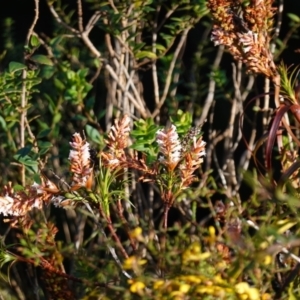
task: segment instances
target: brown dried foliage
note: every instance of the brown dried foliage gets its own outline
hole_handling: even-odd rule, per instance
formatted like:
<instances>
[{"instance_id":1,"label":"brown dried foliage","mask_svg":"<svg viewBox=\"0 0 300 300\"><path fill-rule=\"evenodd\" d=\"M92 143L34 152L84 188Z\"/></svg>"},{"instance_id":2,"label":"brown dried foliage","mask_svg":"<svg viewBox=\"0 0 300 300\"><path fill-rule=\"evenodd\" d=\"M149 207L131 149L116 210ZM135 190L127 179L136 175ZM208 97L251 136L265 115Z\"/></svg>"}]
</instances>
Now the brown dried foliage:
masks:
<instances>
[{"instance_id":1,"label":"brown dried foliage","mask_svg":"<svg viewBox=\"0 0 300 300\"><path fill-rule=\"evenodd\" d=\"M249 72L262 73L271 79L275 79L277 72L275 64L273 60L273 56L270 50L270 43L271 39L270 34L273 24L273 18L275 10L272 6L274 0L261 1L263 0L254 0L250 1L249 5L243 5L240 1L218 0L208 0L208 6L214 20L214 25L212 35L212 41L217 45L224 45L236 60L242 61L247 67Z\"/></svg>"}]
</instances>

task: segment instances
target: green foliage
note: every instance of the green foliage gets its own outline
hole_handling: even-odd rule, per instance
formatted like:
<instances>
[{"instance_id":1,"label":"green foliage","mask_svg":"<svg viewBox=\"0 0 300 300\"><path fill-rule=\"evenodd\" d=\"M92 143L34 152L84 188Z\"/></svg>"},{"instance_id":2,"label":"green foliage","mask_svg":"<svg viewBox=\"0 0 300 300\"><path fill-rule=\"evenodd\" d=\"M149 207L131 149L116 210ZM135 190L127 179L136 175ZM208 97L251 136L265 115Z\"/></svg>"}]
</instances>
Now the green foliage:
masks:
<instances>
[{"instance_id":1,"label":"green foliage","mask_svg":"<svg viewBox=\"0 0 300 300\"><path fill-rule=\"evenodd\" d=\"M157 131L160 127L155 124L153 119L149 118L150 119L143 120L139 120L134 123L135 127L135 128L132 132L131 130L131 135L134 139L134 141L132 145L131 144L131 148L141 152L145 153L147 160L148 163L151 163L155 161L157 157L158 149L158 148L155 142L155 136Z\"/></svg>"},{"instance_id":2,"label":"green foliage","mask_svg":"<svg viewBox=\"0 0 300 300\"><path fill-rule=\"evenodd\" d=\"M287 97L292 103L297 104L298 102L297 98L298 96L296 95L297 91L295 91L297 78L299 74L299 67L294 68L294 69L289 75L288 68L282 63L279 67L278 69L280 74L281 80L282 93L287 96Z\"/></svg>"},{"instance_id":3,"label":"green foliage","mask_svg":"<svg viewBox=\"0 0 300 300\"><path fill-rule=\"evenodd\" d=\"M181 136L182 136L189 131L188 130L192 127L192 122L193 122L191 113L186 112L185 114L182 110L178 110L177 114L173 116L170 116L170 119L172 123L176 126L178 134Z\"/></svg>"}]
</instances>

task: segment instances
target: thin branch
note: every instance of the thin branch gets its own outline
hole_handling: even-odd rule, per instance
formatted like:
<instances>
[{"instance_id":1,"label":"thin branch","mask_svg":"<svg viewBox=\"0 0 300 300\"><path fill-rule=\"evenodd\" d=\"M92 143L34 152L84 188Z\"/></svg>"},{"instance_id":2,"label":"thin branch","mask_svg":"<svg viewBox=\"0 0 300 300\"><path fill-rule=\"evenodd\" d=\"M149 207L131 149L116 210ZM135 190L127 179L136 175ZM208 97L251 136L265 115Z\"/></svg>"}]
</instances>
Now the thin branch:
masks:
<instances>
[{"instance_id":1,"label":"thin branch","mask_svg":"<svg viewBox=\"0 0 300 300\"><path fill-rule=\"evenodd\" d=\"M93 84L95 80L99 77L100 74L102 69L102 65L100 64L97 68L95 73L91 79L89 81L90 84Z\"/></svg>"},{"instance_id":2,"label":"thin branch","mask_svg":"<svg viewBox=\"0 0 300 300\"><path fill-rule=\"evenodd\" d=\"M219 175L223 186L226 191L228 187L227 183L226 178L222 169L219 164L215 149L215 147L212 151L213 160L217 169Z\"/></svg>"},{"instance_id":3,"label":"thin branch","mask_svg":"<svg viewBox=\"0 0 300 300\"><path fill-rule=\"evenodd\" d=\"M114 248L109 245L109 243L106 243L106 245L108 249L111 254L117 265L120 269L124 276L130 279L132 278L132 276L124 270L121 262ZM108 240L107 236L98 219L94 212L88 203L84 203L88 210L91 214L95 221L95 223L102 234L106 240ZM127 252L124 249L125 253Z\"/></svg>"},{"instance_id":4,"label":"thin branch","mask_svg":"<svg viewBox=\"0 0 300 300\"><path fill-rule=\"evenodd\" d=\"M34 0L35 4L35 14L34 19L31 26L28 31L25 43L25 46L28 46L29 44L30 39L32 35L37 22L39 17L39 0Z\"/></svg>"},{"instance_id":5,"label":"thin branch","mask_svg":"<svg viewBox=\"0 0 300 300\"><path fill-rule=\"evenodd\" d=\"M198 124L203 124L207 118L209 111L213 102L214 98L216 83L212 76L213 74L220 64L221 60L223 56L224 50L224 46L220 46L218 49L218 51L216 57L212 66L211 77L208 88L208 93L203 107L201 116L198 122Z\"/></svg>"},{"instance_id":6,"label":"thin branch","mask_svg":"<svg viewBox=\"0 0 300 300\"><path fill-rule=\"evenodd\" d=\"M79 36L80 33L74 28L70 26L62 20L56 11L52 4L49 3L49 0L47 3L50 10L50 11L57 22L70 31L74 34L78 36Z\"/></svg>"},{"instance_id":7,"label":"thin branch","mask_svg":"<svg viewBox=\"0 0 300 300\"><path fill-rule=\"evenodd\" d=\"M167 97L170 87L173 75L174 68L180 53L186 41L188 32L189 32L190 28L190 27L184 30L182 34L179 42L177 46L175 51L167 73L165 85L164 90L159 102L154 111L152 115L153 118L157 116L160 112L160 110L164 103Z\"/></svg>"},{"instance_id":8,"label":"thin branch","mask_svg":"<svg viewBox=\"0 0 300 300\"><path fill-rule=\"evenodd\" d=\"M81 33L81 37L83 41L88 48L96 58L101 59L102 57L101 53L98 50L91 41L88 36L88 32L85 31Z\"/></svg>"},{"instance_id":9,"label":"thin branch","mask_svg":"<svg viewBox=\"0 0 300 300\"><path fill-rule=\"evenodd\" d=\"M132 95L131 93L128 93L128 97L142 116L142 117L147 118L147 112L143 109L145 108L140 106L140 105ZM107 69L110 75L111 75L117 84L121 89L124 93L125 92L125 88L122 84L118 79L117 75L110 65L108 64L105 65L106 71Z\"/></svg>"},{"instance_id":10,"label":"thin branch","mask_svg":"<svg viewBox=\"0 0 300 300\"><path fill-rule=\"evenodd\" d=\"M93 15L89 20L85 28L85 33L86 31L88 35L93 28L97 22L101 15L101 12L100 11L96 11Z\"/></svg>"},{"instance_id":11,"label":"thin branch","mask_svg":"<svg viewBox=\"0 0 300 300\"><path fill-rule=\"evenodd\" d=\"M27 117L27 108L26 110L27 102L27 92L26 83L27 75L27 71L25 68L22 73L22 81L21 102L21 106L20 127L20 147L23 148L25 147L25 132ZM29 42L39 17L39 0L34 0L35 4L35 14L34 19L28 31L25 42L25 47L29 45ZM22 165L21 170L21 179L22 185L25 185L25 167L26 166Z\"/></svg>"},{"instance_id":12,"label":"thin branch","mask_svg":"<svg viewBox=\"0 0 300 300\"><path fill-rule=\"evenodd\" d=\"M159 87L157 70L156 61L153 61L152 68L152 77L154 88L154 100L156 105L158 105L159 101ZM155 23L153 24L152 39L152 51L156 56L157 51L156 47L158 27L157 24L158 20L158 16L160 11L161 6L159 4L156 9Z\"/></svg>"},{"instance_id":13,"label":"thin branch","mask_svg":"<svg viewBox=\"0 0 300 300\"><path fill-rule=\"evenodd\" d=\"M178 84L180 77L180 72L175 72L175 73L173 77L173 82L174 88L170 91L170 95L173 99L176 96L177 92ZM183 48L178 57L178 59L181 61L182 60L185 49L186 44L184 42Z\"/></svg>"},{"instance_id":14,"label":"thin branch","mask_svg":"<svg viewBox=\"0 0 300 300\"><path fill-rule=\"evenodd\" d=\"M160 32L159 31L166 21L175 11L178 7L180 5L176 4L178 5L174 5L174 7L170 10L169 10L161 21L159 25L157 26L156 31L156 32Z\"/></svg>"},{"instance_id":15,"label":"thin branch","mask_svg":"<svg viewBox=\"0 0 300 300\"><path fill-rule=\"evenodd\" d=\"M136 251L137 249L136 243L135 242L130 233L130 227L127 221L124 216L123 212L124 210L122 204L121 199L118 199L116 209L117 213L119 217L130 242L130 244L133 250Z\"/></svg>"},{"instance_id":16,"label":"thin branch","mask_svg":"<svg viewBox=\"0 0 300 300\"><path fill-rule=\"evenodd\" d=\"M142 109L148 114L150 114L146 106L146 103L142 100L138 91L133 81L133 77L135 72L133 69L131 72L131 74L129 74L127 69L123 64L122 69L122 70L124 73L128 82L127 84L131 84L130 85L133 91L135 97L141 107L145 107ZM113 60L117 67L119 67L119 63L117 59L116 58Z\"/></svg>"},{"instance_id":17,"label":"thin branch","mask_svg":"<svg viewBox=\"0 0 300 300\"><path fill-rule=\"evenodd\" d=\"M81 0L77 0L77 5L78 21L78 27L80 32L83 32L84 31L83 24L83 17L82 2Z\"/></svg>"},{"instance_id":18,"label":"thin branch","mask_svg":"<svg viewBox=\"0 0 300 300\"><path fill-rule=\"evenodd\" d=\"M38 38L39 42L45 49L49 57L56 63L57 63L57 59L55 57L51 47L48 45L44 39L48 37L44 37L44 38L40 36L34 31L33 30L33 35L34 35ZM42 35L43 37L43 34Z\"/></svg>"},{"instance_id":19,"label":"thin branch","mask_svg":"<svg viewBox=\"0 0 300 300\"><path fill-rule=\"evenodd\" d=\"M116 14L117 13L119 12L114 3L113 0L110 0L108 1L111 6Z\"/></svg>"}]
</instances>

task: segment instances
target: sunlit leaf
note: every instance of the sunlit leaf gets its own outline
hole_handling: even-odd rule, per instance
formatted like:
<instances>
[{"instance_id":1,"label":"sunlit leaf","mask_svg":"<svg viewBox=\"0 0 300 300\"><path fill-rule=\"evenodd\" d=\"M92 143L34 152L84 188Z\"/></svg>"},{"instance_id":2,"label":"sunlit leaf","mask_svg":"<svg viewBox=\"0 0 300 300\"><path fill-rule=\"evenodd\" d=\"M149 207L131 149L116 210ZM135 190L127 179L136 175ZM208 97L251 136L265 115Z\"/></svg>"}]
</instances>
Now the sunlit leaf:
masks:
<instances>
[{"instance_id":1,"label":"sunlit leaf","mask_svg":"<svg viewBox=\"0 0 300 300\"><path fill-rule=\"evenodd\" d=\"M103 143L103 139L102 139L100 134L98 130L93 127L89 125L86 125L85 130L89 138L94 142L98 144L102 144Z\"/></svg>"},{"instance_id":2,"label":"sunlit leaf","mask_svg":"<svg viewBox=\"0 0 300 300\"><path fill-rule=\"evenodd\" d=\"M139 52L135 55L137 59L148 58L152 59L156 59L157 58L156 54L150 51L141 51Z\"/></svg>"},{"instance_id":3,"label":"sunlit leaf","mask_svg":"<svg viewBox=\"0 0 300 300\"><path fill-rule=\"evenodd\" d=\"M53 61L52 63L51 59L44 55L32 55L30 59L35 62L43 65L47 65L51 66L53 65Z\"/></svg>"},{"instance_id":4,"label":"sunlit leaf","mask_svg":"<svg viewBox=\"0 0 300 300\"><path fill-rule=\"evenodd\" d=\"M293 21L297 23L299 23L300 21L300 17L298 15L290 13L287 13L287 16Z\"/></svg>"},{"instance_id":5,"label":"sunlit leaf","mask_svg":"<svg viewBox=\"0 0 300 300\"><path fill-rule=\"evenodd\" d=\"M14 73L14 72L22 70L27 68L26 65L23 64L18 62L10 62L9 65L9 71L10 73Z\"/></svg>"},{"instance_id":6,"label":"sunlit leaf","mask_svg":"<svg viewBox=\"0 0 300 300\"><path fill-rule=\"evenodd\" d=\"M38 47L40 44L38 37L36 35L32 35L30 41L31 46L34 47Z\"/></svg>"}]
</instances>

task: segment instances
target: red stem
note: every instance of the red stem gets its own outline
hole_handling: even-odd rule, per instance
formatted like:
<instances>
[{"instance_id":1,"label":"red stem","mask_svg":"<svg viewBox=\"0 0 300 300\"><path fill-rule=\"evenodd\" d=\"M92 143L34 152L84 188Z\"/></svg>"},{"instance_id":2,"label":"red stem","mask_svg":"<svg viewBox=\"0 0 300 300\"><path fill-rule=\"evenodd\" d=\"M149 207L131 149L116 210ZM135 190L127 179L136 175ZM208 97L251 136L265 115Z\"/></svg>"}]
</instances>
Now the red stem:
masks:
<instances>
[{"instance_id":1,"label":"red stem","mask_svg":"<svg viewBox=\"0 0 300 300\"><path fill-rule=\"evenodd\" d=\"M107 226L111 234L119 249L125 258L127 258L129 257L121 242L114 229L109 215L108 217L104 212L102 208L101 207L99 208L100 214L103 218L104 217L107 222Z\"/></svg>"},{"instance_id":2,"label":"red stem","mask_svg":"<svg viewBox=\"0 0 300 300\"><path fill-rule=\"evenodd\" d=\"M138 250L137 249L135 242L132 238L130 234L130 229L128 223L123 214L123 209L122 205L121 200L118 200L117 203L117 212L119 217L120 217L122 224L123 225L126 232L130 241L130 243L134 251Z\"/></svg>"}]
</instances>

